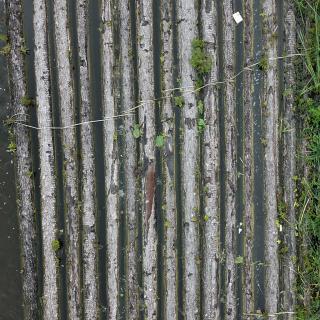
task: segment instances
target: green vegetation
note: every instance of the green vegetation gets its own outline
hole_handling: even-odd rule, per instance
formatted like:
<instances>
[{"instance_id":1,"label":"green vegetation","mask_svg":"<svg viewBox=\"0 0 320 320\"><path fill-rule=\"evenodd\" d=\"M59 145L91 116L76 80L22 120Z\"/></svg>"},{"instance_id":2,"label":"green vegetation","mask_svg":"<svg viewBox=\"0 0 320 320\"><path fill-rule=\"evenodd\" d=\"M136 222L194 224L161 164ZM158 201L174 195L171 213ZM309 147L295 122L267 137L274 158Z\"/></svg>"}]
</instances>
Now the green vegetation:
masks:
<instances>
[{"instance_id":1,"label":"green vegetation","mask_svg":"<svg viewBox=\"0 0 320 320\"><path fill-rule=\"evenodd\" d=\"M141 137L143 133L142 128L140 124L134 124L133 128L132 129L132 133L134 138L137 139Z\"/></svg>"},{"instance_id":2,"label":"green vegetation","mask_svg":"<svg viewBox=\"0 0 320 320\"><path fill-rule=\"evenodd\" d=\"M306 141L306 150L302 157L303 162L307 169L308 174L300 173L301 179L297 179L298 187L298 220L297 224L299 257L298 276L298 299L297 320L312 320L319 319L320 309L320 197L320 5L319 1L315 0L306 1L301 0L296 2L297 10L300 13L299 22L301 26L299 34L298 32L300 48L304 56L299 62L304 65L304 70L299 70L298 75L300 76L299 89L296 95L297 111L301 124L301 137Z\"/></svg>"},{"instance_id":3,"label":"green vegetation","mask_svg":"<svg viewBox=\"0 0 320 320\"><path fill-rule=\"evenodd\" d=\"M266 56L262 56L259 62L258 66L261 71L267 71L268 67L268 58Z\"/></svg>"},{"instance_id":4,"label":"green vegetation","mask_svg":"<svg viewBox=\"0 0 320 320\"><path fill-rule=\"evenodd\" d=\"M60 250L61 246L61 244L59 240L55 239L56 240L53 240L51 244L52 246L53 251L56 252L59 250Z\"/></svg>"},{"instance_id":5,"label":"green vegetation","mask_svg":"<svg viewBox=\"0 0 320 320\"><path fill-rule=\"evenodd\" d=\"M17 146L15 142L11 141L12 142L9 142L7 149L8 152L11 153L15 153L17 149Z\"/></svg>"},{"instance_id":6,"label":"green vegetation","mask_svg":"<svg viewBox=\"0 0 320 320\"><path fill-rule=\"evenodd\" d=\"M199 118L198 120L197 127L199 133L203 133L205 129L206 125L205 120L203 118Z\"/></svg>"},{"instance_id":7,"label":"green vegetation","mask_svg":"<svg viewBox=\"0 0 320 320\"><path fill-rule=\"evenodd\" d=\"M10 154L14 154L16 152L17 148L17 146L15 136L13 132L13 129L10 127L8 127L8 143L7 152L12 153Z\"/></svg>"},{"instance_id":8,"label":"green vegetation","mask_svg":"<svg viewBox=\"0 0 320 320\"><path fill-rule=\"evenodd\" d=\"M30 106L34 105L34 103L33 99L30 98L26 96L23 96L22 98L21 96L20 103L25 106Z\"/></svg>"},{"instance_id":9,"label":"green vegetation","mask_svg":"<svg viewBox=\"0 0 320 320\"><path fill-rule=\"evenodd\" d=\"M3 34L0 34L0 41L8 42L7 41L7 35Z\"/></svg>"},{"instance_id":10,"label":"green vegetation","mask_svg":"<svg viewBox=\"0 0 320 320\"><path fill-rule=\"evenodd\" d=\"M155 140L155 143L156 147L161 148L164 146L165 138L163 134L161 134L157 136Z\"/></svg>"},{"instance_id":11,"label":"green vegetation","mask_svg":"<svg viewBox=\"0 0 320 320\"><path fill-rule=\"evenodd\" d=\"M236 264L243 264L244 263L244 259L243 256L238 256L237 258L236 256L235 263Z\"/></svg>"},{"instance_id":12,"label":"green vegetation","mask_svg":"<svg viewBox=\"0 0 320 320\"><path fill-rule=\"evenodd\" d=\"M212 61L211 59L207 54L205 50L205 43L203 40L199 39L194 39L192 42L192 49L191 64L194 69L195 69L199 76L203 76L204 75L210 71L212 66Z\"/></svg>"},{"instance_id":13,"label":"green vegetation","mask_svg":"<svg viewBox=\"0 0 320 320\"><path fill-rule=\"evenodd\" d=\"M0 54L3 55L8 55L10 52L11 48L10 44L7 44L0 49Z\"/></svg>"},{"instance_id":14,"label":"green vegetation","mask_svg":"<svg viewBox=\"0 0 320 320\"><path fill-rule=\"evenodd\" d=\"M31 52L30 51L26 46L22 46L20 49L20 51L23 55L27 55Z\"/></svg>"},{"instance_id":15,"label":"green vegetation","mask_svg":"<svg viewBox=\"0 0 320 320\"><path fill-rule=\"evenodd\" d=\"M177 107L182 108L185 104L185 102L183 96L175 96L174 98L174 102Z\"/></svg>"}]
</instances>

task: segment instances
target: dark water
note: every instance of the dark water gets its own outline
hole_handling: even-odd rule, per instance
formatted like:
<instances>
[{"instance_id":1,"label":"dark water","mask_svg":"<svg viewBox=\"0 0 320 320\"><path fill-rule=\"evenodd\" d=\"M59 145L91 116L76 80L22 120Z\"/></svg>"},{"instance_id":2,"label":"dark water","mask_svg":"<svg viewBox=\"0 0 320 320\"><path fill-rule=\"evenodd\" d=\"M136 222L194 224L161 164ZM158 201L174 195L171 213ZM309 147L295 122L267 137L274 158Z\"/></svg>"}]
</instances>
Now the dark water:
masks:
<instances>
[{"instance_id":1,"label":"dark water","mask_svg":"<svg viewBox=\"0 0 320 320\"><path fill-rule=\"evenodd\" d=\"M8 84L6 58L0 55L0 320L17 320L22 319L22 284L20 274L20 257L18 222L16 211L14 169L13 160L13 156L6 151L8 143L8 138L7 129L4 124L5 120L10 113ZM5 33L4 5L3 1L0 1L0 34ZM6 44L1 41L0 45L1 47Z\"/></svg>"}]
</instances>

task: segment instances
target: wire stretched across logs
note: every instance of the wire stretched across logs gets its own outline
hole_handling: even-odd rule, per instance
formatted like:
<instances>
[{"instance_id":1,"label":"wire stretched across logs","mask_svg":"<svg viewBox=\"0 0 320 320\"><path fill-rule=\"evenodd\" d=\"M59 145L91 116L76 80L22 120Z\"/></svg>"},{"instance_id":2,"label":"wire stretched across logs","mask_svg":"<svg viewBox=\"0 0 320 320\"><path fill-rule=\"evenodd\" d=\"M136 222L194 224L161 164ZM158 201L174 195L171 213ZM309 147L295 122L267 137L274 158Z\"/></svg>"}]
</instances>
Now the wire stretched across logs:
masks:
<instances>
[{"instance_id":1,"label":"wire stretched across logs","mask_svg":"<svg viewBox=\"0 0 320 320\"><path fill-rule=\"evenodd\" d=\"M18 115L14 115L7 121L11 124L14 123L31 129L38 130L61 130L73 128L84 125L99 123L119 118L131 116L135 115L134 111L142 107L151 102L158 102L162 100L172 98L172 92L178 91L187 94L192 94L197 92L207 87L221 85L234 80L241 75L244 71L252 71L254 67L260 66L260 61L245 67L239 72L232 77L223 81L219 81L207 83L202 86L195 89L192 87L179 87L163 90L164 93L170 92L156 99L145 100L140 102L139 104L129 109L125 112L111 117L106 117L102 119L98 119L87 121L71 124L67 126L50 126L40 127L34 126L24 123L25 120L20 120L14 119L12 118ZM297 53L284 56L280 56L268 59L269 61L276 60L292 58L298 56L304 56L304 54Z\"/></svg>"}]
</instances>

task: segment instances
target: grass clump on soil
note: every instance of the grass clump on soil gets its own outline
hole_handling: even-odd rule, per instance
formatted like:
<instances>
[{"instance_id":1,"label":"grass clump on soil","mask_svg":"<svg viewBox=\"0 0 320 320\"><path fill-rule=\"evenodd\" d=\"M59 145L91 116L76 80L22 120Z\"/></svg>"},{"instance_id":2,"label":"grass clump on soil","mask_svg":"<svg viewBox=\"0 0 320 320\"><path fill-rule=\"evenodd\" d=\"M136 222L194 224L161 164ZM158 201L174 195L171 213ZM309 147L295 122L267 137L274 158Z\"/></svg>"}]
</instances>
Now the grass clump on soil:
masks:
<instances>
[{"instance_id":1,"label":"grass clump on soil","mask_svg":"<svg viewBox=\"0 0 320 320\"><path fill-rule=\"evenodd\" d=\"M303 54L302 62L304 65L304 71L300 72L299 91L296 96L302 137L306 143L306 149L303 157L304 163L307 169L307 175L301 174L302 178L298 181L300 187L298 195L299 199L298 218L297 228L298 236L299 265L298 270L298 297L297 320L312 320L319 319L320 309L320 191L320 4L318 0L305 1L301 0L296 2L297 10L299 14L300 31L298 33L298 38L301 50Z\"/></svg>"}]
</instances>

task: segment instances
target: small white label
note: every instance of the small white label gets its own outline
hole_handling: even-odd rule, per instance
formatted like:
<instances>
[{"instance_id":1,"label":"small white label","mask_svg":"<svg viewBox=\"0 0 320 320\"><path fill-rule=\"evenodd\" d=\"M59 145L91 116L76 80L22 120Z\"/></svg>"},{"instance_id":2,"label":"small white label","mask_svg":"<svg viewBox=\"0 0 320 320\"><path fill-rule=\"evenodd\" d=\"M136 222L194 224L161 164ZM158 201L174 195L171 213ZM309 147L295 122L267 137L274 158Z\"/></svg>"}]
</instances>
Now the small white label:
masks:
<instances>
[{"instance_id":1,"label":"small white label","mask_svg":"<svg viewBox=\"0 0 320 320\"><path fill-rule=\"evenodd\" d=\"M237 12L233 14L233 17L236 23L238 24L242 22L243 20L243 19L241 15L239 12Z\"/></svg>"}]
</instances>

